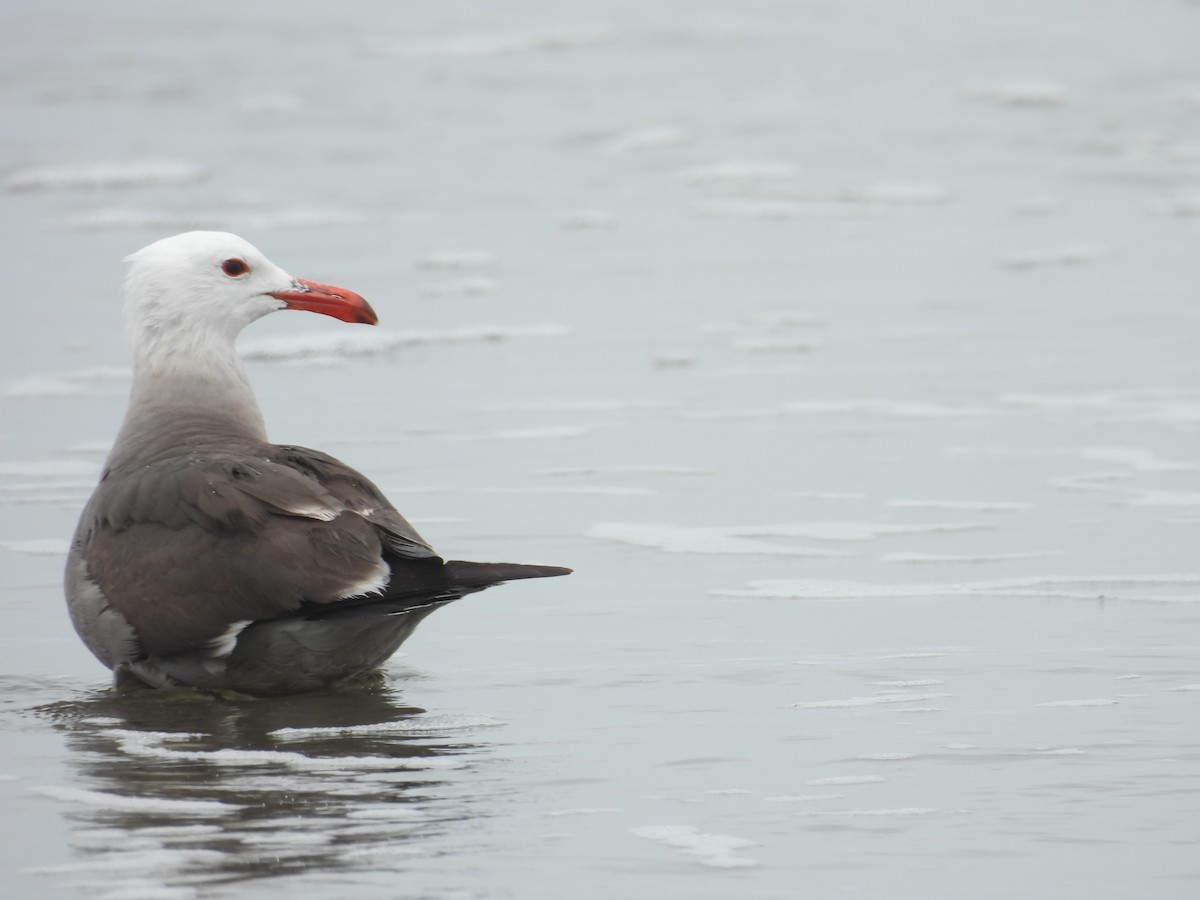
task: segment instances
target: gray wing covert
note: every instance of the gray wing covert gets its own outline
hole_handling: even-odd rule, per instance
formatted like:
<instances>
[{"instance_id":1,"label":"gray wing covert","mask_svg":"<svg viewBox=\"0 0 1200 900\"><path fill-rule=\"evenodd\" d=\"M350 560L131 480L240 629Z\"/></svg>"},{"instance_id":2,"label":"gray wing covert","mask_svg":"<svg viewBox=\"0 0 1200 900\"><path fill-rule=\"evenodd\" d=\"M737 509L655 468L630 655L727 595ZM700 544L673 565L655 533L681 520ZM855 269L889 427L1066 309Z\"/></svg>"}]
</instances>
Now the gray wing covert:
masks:
<instances>
[{"instance_id":1,"label":"gray wing covert","mask_svg":"<svg viewBox=\"0 0 1200 900\"><path fill-rule=\"evenodd\" d=\"M372 482L360 473L328 454L298 446L277 446L274 460L305 474L352 510L363 516L382 531L384 544L396 555L411 559L437 558L436 552Z\"/></svg>"},{"instance_id":2,"label":"gray wing covert","mask_svg":"<svg viewBox=\"0 0 1200 900\"><path fill-rule=\"evenodd\" d=\"M173 458L105 477L92 498L78 538L91 578L98 584L109 604L129 620L146 652L162 656L203 649L238 623L272 618L310 603L334 604L352 592L388 576L383 549L411 558L436 558L436 554L369 481L331 457L301 448L283 447L266 456L208 454Z\"/></svg>"}]
</instances>

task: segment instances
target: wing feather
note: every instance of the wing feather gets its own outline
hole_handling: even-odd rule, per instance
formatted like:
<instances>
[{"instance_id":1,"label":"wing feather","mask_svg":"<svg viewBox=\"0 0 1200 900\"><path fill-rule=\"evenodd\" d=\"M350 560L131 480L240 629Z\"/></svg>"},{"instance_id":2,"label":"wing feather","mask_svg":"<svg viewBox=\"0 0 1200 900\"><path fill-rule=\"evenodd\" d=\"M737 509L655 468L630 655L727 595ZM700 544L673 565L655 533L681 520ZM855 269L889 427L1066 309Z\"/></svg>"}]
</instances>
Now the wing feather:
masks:
<instances>
[{"instance_id":1,"label":"wing feather","mask_svg":"<svg viewBox=\"0 0 1200 900\"><path fill-rule=\"evenodd\" d=\"M237 622L267 620L313 604L336 606L342 599L389 579L386 559L398 565L409 559L441 563L435 552L370 481L330 456L302 448L264 445L261 454L203 453L164 459L139 468L106 473L91 501L79 539L91 578L99 585L110 605L130 621L147 653L166 656L204 648Z\"/></svg>"}]
</instances>

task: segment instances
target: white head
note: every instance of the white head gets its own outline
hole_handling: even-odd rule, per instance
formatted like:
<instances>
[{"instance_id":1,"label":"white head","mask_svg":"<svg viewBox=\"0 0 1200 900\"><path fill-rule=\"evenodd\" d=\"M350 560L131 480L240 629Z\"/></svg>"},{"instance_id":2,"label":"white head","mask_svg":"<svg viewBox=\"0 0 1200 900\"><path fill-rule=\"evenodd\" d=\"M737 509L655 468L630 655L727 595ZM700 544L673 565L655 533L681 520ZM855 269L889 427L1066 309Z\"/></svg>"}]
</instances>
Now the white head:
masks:
<instances>
[{"instance_id":1,"label":"white head","mask_svg":"<svg viewBox=\"0 0 1200 900\"><path fill-rule=\"evenodd\" d=\"M295 278L268 260L260 251L239 236L223 232L194 231L159 240L126 258L130 265L125 284L125 313L135 356L165 352L172 356L205 355L203 349L223 345L231 349L235 337L246 325L272 312L287 308L318 312L350 322L376 323L375 313L361 296L346 290Z\"/></svg>"},{"instance_id":2,"label":"white head","mask_svg":"<svg viewBox=\"0 0 1200 900\"><path fill-rule=\"evenodd\" d=\"M130 406L117 445L128 455L161 441L162 421L158 416L162 408L189 409L189 415L222 421L226 433L240 433L265 441L266 437L262 417L234 343L237 335L248 323L279 309L302 309L329 315L348 322L375 324L376 316L362 296L346 290L295 278L272 263L252 245L235 235L219 232L189 232L155 242L130 256L125 289L125 312L133 351L134 375Z\"/></svg>"}]
</instances>

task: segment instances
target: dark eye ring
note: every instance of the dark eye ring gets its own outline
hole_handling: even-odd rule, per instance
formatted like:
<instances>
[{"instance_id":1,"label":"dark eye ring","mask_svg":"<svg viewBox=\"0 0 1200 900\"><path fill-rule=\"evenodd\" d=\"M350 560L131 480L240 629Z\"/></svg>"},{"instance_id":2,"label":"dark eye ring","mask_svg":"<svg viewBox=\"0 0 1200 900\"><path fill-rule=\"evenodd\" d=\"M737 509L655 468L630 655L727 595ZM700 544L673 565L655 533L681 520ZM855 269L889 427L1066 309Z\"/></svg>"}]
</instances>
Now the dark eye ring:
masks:
<instances>
[{"instance_id":1,"label":"dark eye ring","mask_svg":"<svg viewBox=\"0 0 1200 900\"><path fill-rule=\"evenodd\" d=\"M221 263L221 269L227 276L234 277L239 277L247 274L251 270L246 262L239 258L230 258Z\"/></svg>"}]
</instances>

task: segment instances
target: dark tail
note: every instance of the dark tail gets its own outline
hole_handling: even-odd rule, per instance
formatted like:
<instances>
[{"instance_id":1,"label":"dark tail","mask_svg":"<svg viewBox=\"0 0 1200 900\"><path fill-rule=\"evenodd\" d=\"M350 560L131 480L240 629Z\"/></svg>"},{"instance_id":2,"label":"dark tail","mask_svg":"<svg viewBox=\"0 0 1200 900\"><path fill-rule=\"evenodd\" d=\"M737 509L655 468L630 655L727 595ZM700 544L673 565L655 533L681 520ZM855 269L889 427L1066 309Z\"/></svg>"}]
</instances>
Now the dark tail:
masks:
<instances>
[{"instance_id":1,"label":"dark tail","mask_svg":"<svg viewBox=\"0 0 1200 900\"><path fill-rule=\"evenodd\" d=\"M504 563L486 563L452 560L445 562L443 571L448 584L453 587L472 589L479 589L506 581L523 579L562 576L572 573L572 569L563 567Z\"/></svg>"},{"instance_id":2,"label":"dark tail","mask_svg":"<svg viewBox=\"0 0 1200 900\"><path fill-rule=\"evenodd\" d=\"M467 595L510 580L549 577L570 574L572 570L564 567L500 563L485 563L461 561L446 561L433 559L405 560L403 566L394 565L391 580L383 595L374 594L342 600L332 604L308 604L279 618L327 618L332 617L387 614L433 609Z\"/></svg>"}]
</instances>

